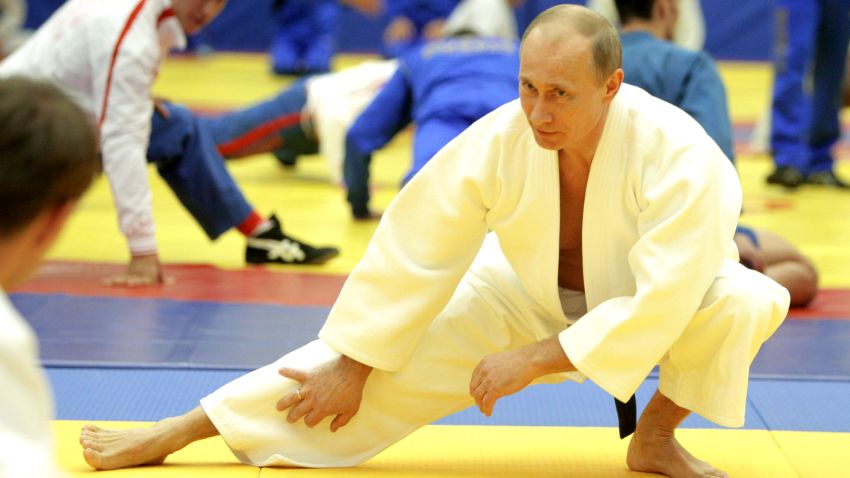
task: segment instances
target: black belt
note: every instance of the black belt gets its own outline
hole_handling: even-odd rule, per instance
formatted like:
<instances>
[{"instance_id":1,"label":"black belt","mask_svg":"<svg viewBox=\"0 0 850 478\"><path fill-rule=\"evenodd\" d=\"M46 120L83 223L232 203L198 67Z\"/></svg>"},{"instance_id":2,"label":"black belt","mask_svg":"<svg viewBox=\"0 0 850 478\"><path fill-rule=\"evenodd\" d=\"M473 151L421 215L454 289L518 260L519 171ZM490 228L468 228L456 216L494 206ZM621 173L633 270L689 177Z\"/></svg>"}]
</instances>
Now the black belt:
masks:
<instances>
[{"instance_id":1,"label":"black belt","mask_svg":"<svg viewBox=\"0 0 850 478\"><path fill-rule=\"evenodd\" d=\"M636 411L636 400L634 395L632 395L628 402L624 403L615 398L615 404L618 417L619 433L621 439L631 435L636 429L637 416Z\"/></svg>"}]
</instances>

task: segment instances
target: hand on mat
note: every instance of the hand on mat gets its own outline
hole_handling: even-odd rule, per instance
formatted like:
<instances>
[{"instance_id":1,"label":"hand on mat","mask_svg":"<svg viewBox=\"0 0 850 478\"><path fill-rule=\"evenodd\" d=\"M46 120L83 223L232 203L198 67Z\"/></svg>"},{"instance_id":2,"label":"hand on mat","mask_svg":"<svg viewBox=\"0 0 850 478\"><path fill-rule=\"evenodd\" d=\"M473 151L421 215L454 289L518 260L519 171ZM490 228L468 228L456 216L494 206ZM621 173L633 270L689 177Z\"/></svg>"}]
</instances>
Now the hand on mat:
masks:
<instances>
[{"instance_id":1,"label":"hand on mat","mask_svg":"<svg viewBox=\"0 0 850 478\"><path fill-rule=\"evenodd\" d=\"M338 359L308 372L284 367L278 371L283 376L299 382L301 386L280 399L277 404L277 410L282 411L290 408L287 419L291 424L302 418L307 426L314 427L326 417L333 416L329 429L334 432L349 422L359 409L364 385L372 368L343 355Z\"/></svg>"},{"instance_id":2,"label":"hand on mat","mask_svg":"<svg viewBox=\"0 0 850 478\"><path fill-rule=\"evenodd\" d=\"M536 377L530 370L527 359L523 354L524 349L515 349L485 356L474 369L470 384L470 393L481 412L488 417L491 415L496 402L499 398L512 394L526 387Z\"/></svg>"},{"instance_id":3,"label":"hand on mat","mask_svg":"<svg viewBox=\"0 0 850 478\"><path fill-rule=\"evenodd\" d=\"M173 278L167 278L163 276L161 267L157 253L152 254L140 255L133 255L125 273L119 275L106 278L103 282L108 285L113 286L138 286L164 284L171 284L174 282Z\"/></svg>"}]
</instances>

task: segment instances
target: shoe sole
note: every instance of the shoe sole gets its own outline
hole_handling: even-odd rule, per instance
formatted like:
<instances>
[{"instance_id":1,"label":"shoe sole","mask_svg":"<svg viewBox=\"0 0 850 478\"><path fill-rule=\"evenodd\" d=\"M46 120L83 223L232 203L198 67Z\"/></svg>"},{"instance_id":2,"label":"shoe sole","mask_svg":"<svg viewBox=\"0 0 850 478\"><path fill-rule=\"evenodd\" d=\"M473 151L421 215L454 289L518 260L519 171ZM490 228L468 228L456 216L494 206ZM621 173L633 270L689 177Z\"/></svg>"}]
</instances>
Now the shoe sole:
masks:
<instances>
[{"instance_id":1,"label":"shoe sole","mask_svg":"<svg viewBox=\"0 0 850 478\"><path fill-rule=\"evenodd\" d=\"M339 250L331 250L325 253L314 257L308 261L304 262L300 264L308 264L315 265L322 264L329 260L338 256L339 254Z\"/></svg>"}]
</instances>

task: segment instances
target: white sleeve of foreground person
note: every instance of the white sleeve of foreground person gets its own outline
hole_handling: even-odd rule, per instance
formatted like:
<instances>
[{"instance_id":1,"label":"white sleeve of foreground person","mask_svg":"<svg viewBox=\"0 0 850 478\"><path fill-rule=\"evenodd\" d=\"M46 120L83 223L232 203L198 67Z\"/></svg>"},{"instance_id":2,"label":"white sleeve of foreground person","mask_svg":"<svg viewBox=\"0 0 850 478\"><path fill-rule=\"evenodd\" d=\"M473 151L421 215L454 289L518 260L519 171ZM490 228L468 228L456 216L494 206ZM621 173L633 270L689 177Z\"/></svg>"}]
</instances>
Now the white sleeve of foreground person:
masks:
<instances>
[{"instance_id":1,"label":"white sleeve of foreground person","mask_svg":"<svg viewBox=\"0 0 850 478\"><path fill-rule=\"evenodd\" d=\"M36 337L28 325L15 310L4 293L0 293L0 340L0 426L0 477L56 478L64 476L55 464L52 440L49 421L52 417L52 397L44 373L39 367Z\"/></svg>"}]
</instances>

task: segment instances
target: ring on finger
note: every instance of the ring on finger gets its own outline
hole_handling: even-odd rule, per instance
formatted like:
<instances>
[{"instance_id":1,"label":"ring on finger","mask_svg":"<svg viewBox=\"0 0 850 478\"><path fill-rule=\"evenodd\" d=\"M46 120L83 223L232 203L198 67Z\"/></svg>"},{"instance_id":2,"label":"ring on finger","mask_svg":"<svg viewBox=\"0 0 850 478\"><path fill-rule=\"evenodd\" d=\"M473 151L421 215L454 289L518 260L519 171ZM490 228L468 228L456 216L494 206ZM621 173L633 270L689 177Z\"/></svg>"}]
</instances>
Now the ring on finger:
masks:
<instances>
[{"instance_id":1,"label":"ring on finger","mask_svg":"<svg viewBox=\"0 0 850 478\"><path fill-rule=\"evenodd\" d=\"M304 399L300 391L300 388L297 388L296 390L296 394L299 400L302 401Z\"/></svg>"}]
</instances>

